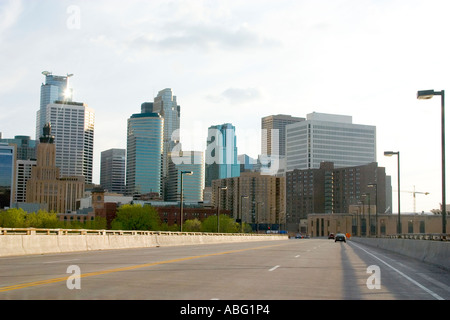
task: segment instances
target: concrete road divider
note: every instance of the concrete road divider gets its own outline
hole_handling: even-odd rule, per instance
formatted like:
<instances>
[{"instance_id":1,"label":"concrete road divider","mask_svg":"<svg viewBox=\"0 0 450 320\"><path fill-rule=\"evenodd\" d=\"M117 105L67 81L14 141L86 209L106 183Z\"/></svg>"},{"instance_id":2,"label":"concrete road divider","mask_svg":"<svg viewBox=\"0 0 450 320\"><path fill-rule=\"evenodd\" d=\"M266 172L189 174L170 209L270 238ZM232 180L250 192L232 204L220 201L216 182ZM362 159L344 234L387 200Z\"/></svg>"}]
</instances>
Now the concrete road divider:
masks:
<instances>
[{"instance_id":1,"label":"concrete road divider","mask_svg":"<svg viewBox=\"0 0 450 320\"><path fill-rule=\"evenodd\" d=\"M48 229L40 229L26 228L22 229L6 228L0 228L0 257L7 256L41 254L101 250L171 246L233 242L280 240L288 239L288 235L268 234L232 234L171 232L137 231L88 230Z\"/></svg>"}]
</instances>

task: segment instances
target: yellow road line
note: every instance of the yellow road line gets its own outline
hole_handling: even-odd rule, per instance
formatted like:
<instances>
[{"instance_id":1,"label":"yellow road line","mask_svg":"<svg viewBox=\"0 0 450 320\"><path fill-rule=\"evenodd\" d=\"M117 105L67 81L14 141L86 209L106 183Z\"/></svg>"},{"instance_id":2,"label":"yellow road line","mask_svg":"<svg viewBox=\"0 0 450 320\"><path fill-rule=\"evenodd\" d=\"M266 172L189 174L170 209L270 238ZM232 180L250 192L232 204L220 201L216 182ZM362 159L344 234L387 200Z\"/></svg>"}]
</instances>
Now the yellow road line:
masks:
<instances>
[{"instance_id":1,"label":"yellow road line","mask_svg":"<svg viewBox=\"0 0 450 320\"><path fill-rule=\"evenodd\" d=\"M207 257L235 253L252 250L257 250L277 246L281 246L281 244L276 244L278 245L273 245L251 248L235 250L228 251L195 256L174 259L150 263L136 265L125 267L111 269L81 274L79 278L83 278L93 276L103 275L112 273L132 270L159 265L166 264ZM63 277L44 280L37 281L2 287L0 287L0 292L4 292L37 286L55 283L65 281L71 276L66 276L68 277Z\"/></svg>"}]
</instances>

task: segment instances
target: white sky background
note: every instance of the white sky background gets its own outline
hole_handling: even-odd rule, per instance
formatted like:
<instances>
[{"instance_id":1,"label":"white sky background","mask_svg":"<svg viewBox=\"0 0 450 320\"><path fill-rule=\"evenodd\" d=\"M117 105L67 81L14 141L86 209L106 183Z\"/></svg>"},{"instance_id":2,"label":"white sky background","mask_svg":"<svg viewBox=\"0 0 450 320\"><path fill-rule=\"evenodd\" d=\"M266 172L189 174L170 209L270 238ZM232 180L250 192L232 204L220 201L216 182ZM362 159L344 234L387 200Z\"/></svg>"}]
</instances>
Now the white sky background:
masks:
<instances>
[{"instance_id":1,"label":"white sky background","mask_svg":"<svg viewBox=\"0 0 450 320\"><path fill-rule=\"evenodd\" d=\"M139 113L141 102L152 101L160 89L172 88L181 108L181 139L184 150L205 150L208 126L229 122L236 126L238 151L256 157L260 152L260 129L262 116L280 113L303 117L312 112L352 115L354 123L377 126L377 160L392 177L393 190L397 190L397 158L383 157L384 150L401 151L401 189L405 191L427 191L430 195L417 195L416 210L420 212L438 208L441 201L440 97L425 101L416 100L417 90L450 90L450 1L446 0L346 0L285 0L205 1L197 0L175 1L71 0L0 0L0 128L3 138L12 138L16 135L30 135L34 140L36 112L39 108L40 86L44 79L41 71L48 70L57 75L74 74L71 80L75 101L87 103L96 113L95 133L94 182L99 182L100 152L112 148L126 148L126 122L133 113ZM401 212L413 212L413 197L411 193L401 192ZM397 212L397 193L393 191L393 213Z\"/></svg>"}]
</instances>

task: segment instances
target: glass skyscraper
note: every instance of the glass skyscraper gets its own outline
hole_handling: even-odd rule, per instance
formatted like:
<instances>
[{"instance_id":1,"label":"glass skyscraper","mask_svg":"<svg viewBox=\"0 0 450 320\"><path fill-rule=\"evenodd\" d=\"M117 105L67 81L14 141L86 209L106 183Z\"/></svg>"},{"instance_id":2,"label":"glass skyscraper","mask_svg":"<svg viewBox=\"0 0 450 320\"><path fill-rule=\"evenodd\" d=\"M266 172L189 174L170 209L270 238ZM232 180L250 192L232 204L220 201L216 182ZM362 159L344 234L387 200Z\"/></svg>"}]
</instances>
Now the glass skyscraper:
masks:
<instances>
[{"instance_id":1,"label":"glass skyscraper","mask_svg":"<svg viewBox=\"0 0 450 320\"><path fill-rule=\"evenodd\" d=\"M61 76L53 75L51 72L45 71L41 73L45 76L45 83L41 84L40 97L40 108L36 114L36 140L38 140L42 132L43 128L46 124L45 118L47 105L55 102L56 101L72 101L72 90L69 86L68 82L71 75Z\"/></svg>"},{"instance_id":2,"label":"glass skyscraper","mask_svg":"<svg viewBox=\"0 0 450 320\"><path fill-rule=\"evenodd\" d=\"M100 182L101 186L105 189L110 192L124 194L125 192L125 177L126 155L126 149L109 149L101 152L101 161Z\"/></svg>"},{"instance_id":3,"label":"glass skyscraper","mask_svg":"<svg viewBox=\"0 0 450 320\"><path fill-rule=\"evenodd\" d=\"M205 154L205 186L210 188L212 180L236 177L240 176L240 165L238 159L238 154L236 142L235 128L231 123L227 123L220 125L215 125L208 128L207 148Z\"/></svg>"},{"instance_id":4,"label":"glass skyscraper","mask_svg":"<svg viewBox=\"0 0 450 320\"><path fill-rule=\"evenodd\" d=\"M127 128L127 145L126 176L126 184L127 194L131 195L155 193L162 197L162 165L163 147L164 125L165 120L159 113L144 113L134 114L128 119Z\"/></svg>"},{"instance_id":5,"label":"glass skyscraper","mask_svg":"<svg viewBox=\"0 0 450 320\"><path fill-rule=\"evenodd\" d=\"M15 191L14 180L15 155L16 153L15 146L4 143L0 143L0 210L6 207L10 207L13 201L13 196Z\"/></svg>"},{"instance_id":6,"label":"glass skyscraper","mask_svg":"<svg viewBox=\"0 0 450 320\"><path fill-rule=\"evenodd\" d=\"M168 167L169 159L168 154L172 151L179 141L180 117L180 107L177 103L176 96L173 95L172 89L168 88L158 91L158 95L155 98L152 106L153 110L152 112L160 114L164 119L163 153L163 178L168 177Z\"/></svg>"},{"instance_id":7,"label":"glass skyscraper","mask_svg":"<svg viewBox=\"0 0 450 320\"><path fill-rule=\"evenodd\" d=\"M290 171L296 169L315 169L320 168L320 162L333 162L335 167L338 168L365 165L372 162L376 162L376 126L353 124L351 116L338 115L318 113L312 113L307 115L306 120L286 126L286 171Z\"/></svg>"}]
</instances>

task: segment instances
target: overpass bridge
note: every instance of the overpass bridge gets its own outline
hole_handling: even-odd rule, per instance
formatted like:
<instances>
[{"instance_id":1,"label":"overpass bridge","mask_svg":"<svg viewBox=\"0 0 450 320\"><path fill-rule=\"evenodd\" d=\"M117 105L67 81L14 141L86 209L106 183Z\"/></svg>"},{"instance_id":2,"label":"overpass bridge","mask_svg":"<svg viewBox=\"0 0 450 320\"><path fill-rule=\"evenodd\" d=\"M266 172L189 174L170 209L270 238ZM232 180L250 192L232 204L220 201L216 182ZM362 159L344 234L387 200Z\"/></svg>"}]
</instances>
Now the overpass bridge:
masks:
<instances>
[{"instance_id":1,"label":"overpass bridge","mask_svg":"<svg viewBox=\"0 0 450 320\"><path fill-rule=\"evenodd\" d=\"M136 300L197 301L196 306L213 301L235 301L239 305L258 300L272 310L272 316L280 311L272 301L282 300L450 300L450 271L447 267L450 241L415 239L350 238L346 243L333 241L326 238L294 239L279 235L265 235L217 234L114 231L11 229L1 229L0 242L0 300ZM21 239L22 246L36 247L57 243L60 249L45 253L5 253L7 247L12 248L11 238ZM80 247L75 247L71 250L61 251L64 246L75 245L76 241L84 244ZM169 312L181 313L181 309L176 302ZM137 245L138 238L148 238L145 246ZM407 256L412 252L422 252L422 257ZM283 309L288 317L293 310ZM404 251L394 252L396 247Z\"/></svg>"}]
</instances>

